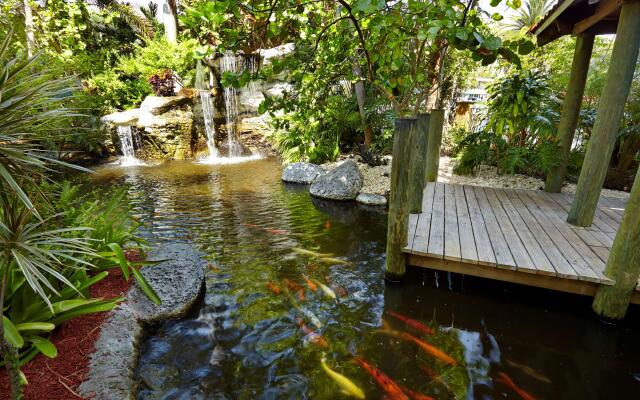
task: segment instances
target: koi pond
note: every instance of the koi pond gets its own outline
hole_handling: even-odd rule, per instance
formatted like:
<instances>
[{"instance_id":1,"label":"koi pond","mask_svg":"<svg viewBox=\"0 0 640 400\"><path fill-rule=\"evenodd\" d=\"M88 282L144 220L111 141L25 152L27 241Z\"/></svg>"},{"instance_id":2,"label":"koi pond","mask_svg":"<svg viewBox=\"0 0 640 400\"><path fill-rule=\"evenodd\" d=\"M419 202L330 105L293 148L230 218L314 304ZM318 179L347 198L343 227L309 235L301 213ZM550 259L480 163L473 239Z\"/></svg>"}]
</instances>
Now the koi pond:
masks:
<instances>
[{"instance_id":1,"label":"koi pond","mask_svg":"<svg viewBox=\"0 0 640 400\"><path fill-rule=\"evenodd\" d=\"M100 168L93 183L108 188L126 187L150 245L177 242L190 243L202 253L206 272L206 291L201 307L186 319L165 323L151 330L141 347L139 399L339 399L343 398L398 399L584 399L638 398L640 391L640 312L632 307L624 324L613 326L598 321L590 314L590 299L460 276L412 269L402 285L384 284L386 210L349 203L329 202L311 198L306 187L285 185L280 181L281 167L278 161L266 159L220 166L175 161L153 166Z\"/></svg>"}]
</instances>

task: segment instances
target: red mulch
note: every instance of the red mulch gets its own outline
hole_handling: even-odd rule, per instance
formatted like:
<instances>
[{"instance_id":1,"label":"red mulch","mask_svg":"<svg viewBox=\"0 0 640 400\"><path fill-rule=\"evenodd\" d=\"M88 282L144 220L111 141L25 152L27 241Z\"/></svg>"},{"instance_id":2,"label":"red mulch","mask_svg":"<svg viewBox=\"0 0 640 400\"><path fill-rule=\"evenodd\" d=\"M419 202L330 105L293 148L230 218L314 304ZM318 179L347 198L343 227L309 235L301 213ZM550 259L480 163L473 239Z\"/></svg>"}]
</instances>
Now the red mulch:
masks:
<instances>
[{"instance_id":1,"label":"red mulch","mask_svg":"<svg viewBox=\"0 0 640 400\"><path fill-rule=\"evenodd\" d=\"M25 400L60 400L83 399L74 393L88 372L89 355L92 353L102 325L108 314L104 312L79 317L66 322L53 332L51 339L58 351L58 357L50 359L40 354L21 369L27 377L28 383L25 387ZM124 280L120 269L111 269L107 277L89 288L93 297L113 298L123 296L132 283ZM0 374L0 400L9 399L9 385L6 370L1 367Z\"/></svg>"}]
</instances>

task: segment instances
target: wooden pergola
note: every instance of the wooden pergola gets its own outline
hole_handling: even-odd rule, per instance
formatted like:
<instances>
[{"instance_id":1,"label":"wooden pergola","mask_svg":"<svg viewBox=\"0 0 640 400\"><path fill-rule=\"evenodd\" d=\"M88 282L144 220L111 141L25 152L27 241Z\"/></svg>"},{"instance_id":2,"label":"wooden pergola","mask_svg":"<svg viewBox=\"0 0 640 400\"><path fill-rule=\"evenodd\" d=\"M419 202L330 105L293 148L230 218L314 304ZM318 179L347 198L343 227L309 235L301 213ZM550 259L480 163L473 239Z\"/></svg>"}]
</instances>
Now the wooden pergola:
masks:
<instances>
[{"instance_id":1,"label":"wooden pergola","mask_svg":"<svg viewBox=\"0 0 640 400\"><path fill-rule=\"evenodd\" d=\"M626 202L599 197L601 191L630 89L640 46L640 0L559 0L555 7L532 30L541 46L568 34L577 36L571 73L557 135L561 149L562 161L547 177L546 192L559 192L564 182L568 159L583 96L595 35L616 33L616 37L594 127L590 139L575 196L552 193L485 188L436 183L442 127L441 109L414 119L397 119L395 128L387 242L386 278L396 281L404 276L406 264L588 295L595 295L593 307L598 314L613 319L622 319L630 302L640 303L640 170L637 175L629 198Z\"/></svg>"},{"instance_id":2,"label":"wooden pergola","mask_svg":"<svg viewBox=\"0 0 640 400\"><path fill-rule=\"evenodd\" d=\"M545 190L549 192L559 192L564 182L572 142L577 124L595 36L601 34L616 34L615 40L605 83L600 99L596 119L579 178L575 196L568 214L567 221L574 225L585 227L592 225L603 184L618 135L618 131L634 75L640 46L640 0L559 0L550 12L531 30L536 35L539 45L544 45L568 34L576 36L576 45L569 82L557 134L558 143L561 147L561 162L547 177ZM601 314L612 317L622 317L629 299L625 292L631 292L636 284L640 270L640 171L635 180L630 199L607 263L605 274L615 280L613 287L599 291L594 302L594 309Z\"/></svg>"}]
</instances>

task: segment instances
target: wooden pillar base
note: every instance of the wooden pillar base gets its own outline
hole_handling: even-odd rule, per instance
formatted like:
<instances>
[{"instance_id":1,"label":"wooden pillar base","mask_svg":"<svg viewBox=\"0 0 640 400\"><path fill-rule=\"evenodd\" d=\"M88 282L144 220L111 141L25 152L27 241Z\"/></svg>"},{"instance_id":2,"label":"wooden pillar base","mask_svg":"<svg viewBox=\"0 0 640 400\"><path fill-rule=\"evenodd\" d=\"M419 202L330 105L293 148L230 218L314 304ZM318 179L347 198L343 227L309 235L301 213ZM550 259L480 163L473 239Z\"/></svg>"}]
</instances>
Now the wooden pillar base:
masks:
<instances>
[{"instance_id":1,"label":"wooden pillar base","mask_svg":"<svg viewBox=\"0 0 640 400\"><path fill-rule=\"evenodd\" d=\"M438 176L440 152L442 139L442 135L444 123L444 110L440 109L433 109L431 112L429 127L429 133L427 143L426 170L426 182L433 182L437 181Z\"/></svg>"},{"instance_id":2,"label":"wooden pillar base","mask_svg":"<svg viewBox=\"0 0 640 400\"><path fill-rule=\"evenodd\" d=\"M565 180L571 147L574 137L577 125L593 47L595 35L592 33L582 33L577 37L571 72L566 96L563 105L557 133L557 143L560 149L560 159L558 165L551 168L546 178L545 187L545 191L550 192L560 192Z\"/></svg>"},{"instance_id":3,"label":"wooden pillar base","mask_svg":"<svg viewBox=\"0 0 640 400\"><path fill-rule=\"evenodd\" d=\"M402 251L407 244L408 236L409 194L410 184L410 167L413 161L413 154L411 146L411 139L417 126L417 119L396 119L395 126L392 166L390 177L390 192L388 218L388 226L386 250L386 267L385 274L389 280L399 280L404 277L406 265L406 257Z\"/></svg>"},{"instance_id":4,"label":"wooden pillar base","mask_svg":"<svg viewBox=\"0 0 640 400\"><path fill-rule=\"evenodd\" d=\"M410 171L409 192L409 213L420 213L422 210L422 203L426 170L426 165L428 142L430 119L430 114L419 114L416 127L410 140L412 156L412 161L409 166Z\"/></svg>"},{"instance_id":5,"label":"wooden pillar base","mask_svg":"<svg viewBox=\"0 0 640 400\"><path fill-rule=\"evenodd\" d=\"M640 276L640 168L636 175L633 187L621 222L615 237L605 269L604 274L616 282L611 286L603 285L598 289L593 302L593 308L596 313L603 317L611 319L620 319L624 318L628 305L634 292Z\"/></svg>"}]
</instances>

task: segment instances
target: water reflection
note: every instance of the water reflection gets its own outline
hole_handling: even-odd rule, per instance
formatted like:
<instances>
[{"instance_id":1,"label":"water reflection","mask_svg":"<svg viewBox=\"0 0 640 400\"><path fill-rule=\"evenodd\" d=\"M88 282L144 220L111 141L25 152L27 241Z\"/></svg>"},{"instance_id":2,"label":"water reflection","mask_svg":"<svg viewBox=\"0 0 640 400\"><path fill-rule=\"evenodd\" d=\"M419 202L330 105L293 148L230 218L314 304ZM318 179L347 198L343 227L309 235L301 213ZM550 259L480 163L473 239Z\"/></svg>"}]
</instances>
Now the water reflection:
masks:
<instances>
[{"instance_id":1,"label":"water reflection","mask_svg":"<svg viewBox=\"0 0 640 400\"><path fill-rule=\"evenodd\" d=\"M319 363L324 353L328 367L349 379L371 398L394 398L364 369L352 361L356 355L391 378L398 385L406 389L405 398L465 399L542 398L604 398L616 392L623 399L640 388L633 374L640 372L640 350L636 343L638 326L606 327L579 312L589 306L574 297L550 295L546 292L501 285L445 274L412 270L403 286L384 286L383 276L386 212L354 205L311 199L305 187L283 185L280 181L280 166L270 159L232 165L214 166L176 161L149 168L101 170L95 183L108 186L126 185L148 240L153 244L187 241L206 254L206 293L202 307L194 317L160 325L143 344L138 374L141 379L139 399L329 399L348 398ZM403 321L390 312L411 317L435 333L429 334L410 322ZM334 294L335 299L320 287L324 285ZM564 308L562 302L578 302Z\"/></svg>"}]
</instances>

